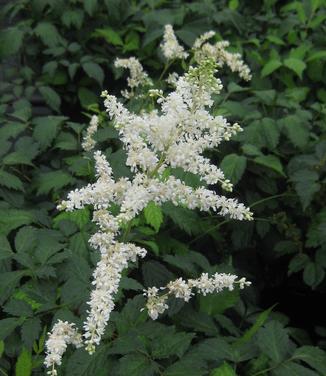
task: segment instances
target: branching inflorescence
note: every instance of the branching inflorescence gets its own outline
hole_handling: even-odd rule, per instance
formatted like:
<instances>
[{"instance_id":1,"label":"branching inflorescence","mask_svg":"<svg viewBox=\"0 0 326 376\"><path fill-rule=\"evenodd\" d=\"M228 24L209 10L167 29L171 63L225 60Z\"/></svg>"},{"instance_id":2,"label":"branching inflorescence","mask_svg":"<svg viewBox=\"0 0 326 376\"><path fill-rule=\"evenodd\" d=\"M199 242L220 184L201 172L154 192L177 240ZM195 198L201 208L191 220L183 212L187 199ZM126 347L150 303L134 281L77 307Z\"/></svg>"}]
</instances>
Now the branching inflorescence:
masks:
<instances>
[{"instance_id":1,"label":"branching inflorescence","mask_svg":"<svg viewBox=\"0 0 326 376\"><path fill-rule=\"evenodd\" d=\"M174 75L174 90L165 96L161 90L153 89L148 92L150 96L156 98L158 108L147 112L143 111L139 114L131 112L120 102L106 91L102 93L105 109L118 132L127 155L127 163L134 177L114 179L109 162L100 151L95 151L94 156L97 181L82 188L69 192L67 200L59 204L59 209L69 211L93 206L93 220L99 229L90 239L90 245L101 253L101 258L93 274L93 288L88 304L89 308L82 337L70 323L58 321L54 326L47 342L47 354L45 362L51 375L56 375L55 366L61 364L61 358L68 344L84 345L89 353L93 353L100 342L114 306L114 297L118 290L122 272L130 263L146 256L146 250L121 239L120 233L150 202L159 205L169 202L176 206L209 211L238 220L252 220L252 214L249 209L235 199L225 197L205 187L217 184L226 191L232 191L232 185L223 172L202 155L205 150L218 147L221 142L242 130L238 124L230 124L224 117L210 115L210 109L214 103L212 96L220 93L223 84L215 75L218 68L225 64L245 79L250 79L250 71L238 55L226 51L227 42L218 42L213 46L206 41L215 35L209 31L195 41L192 52L196 62L183 76ZM226 289L232 290L237 284L241 288L251 283L243 278L239 279L236 275L217 273L211 276L204 272L198 279L184 280L180 278L161 288L151 287L143 293L147 298L146 308L150 317L155 319L168 308L167 300L170 295L188 301L196 292L204 295ZM136 58L116 60L116 67L129 68L131 75L128 81L130 92L125 92L125 96L131 97L140 86L151 82ZM167 25L161 47L166 60L185 59L188 55L175 37L172 26ZM172 169L177 167L197 175L203 183L200 187L192 188L171 173ZM94 114L83 143L84 149L89 152L96 146L93 136L100 120ZM113 205L120 208L118 214L114 214L109 210Z\"/></svg>"}]
</instances>

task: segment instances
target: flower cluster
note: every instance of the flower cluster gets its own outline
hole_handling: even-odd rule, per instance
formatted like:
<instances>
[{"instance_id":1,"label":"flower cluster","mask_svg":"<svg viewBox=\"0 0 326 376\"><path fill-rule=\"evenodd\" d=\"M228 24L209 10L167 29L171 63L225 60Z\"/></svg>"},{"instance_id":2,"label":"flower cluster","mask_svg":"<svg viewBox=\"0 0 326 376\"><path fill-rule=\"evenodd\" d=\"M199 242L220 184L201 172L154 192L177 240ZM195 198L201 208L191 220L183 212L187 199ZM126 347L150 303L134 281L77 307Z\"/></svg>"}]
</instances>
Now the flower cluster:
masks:
<instances>
[{"instance_id":1,"label":"flower cluster","mask_svg":"<svg viewBox=\"0 0 326 376\"><path fill-rule=\"evenodd\" d=\"M214 44L207 42L210 39L215 35L215 31L210 31L197 38L193 46L195 60L199 62L208 58L210 58L217 62L218 66L222 68L225 64L230 68L232 72L237 72L241 78L247 81L251 80L251 76L250 69L243 61L239 53L232 53L226 50L230 45L228 41L219 41Z\"/></svg>"},{"instance_id":2,"label":"flower cluster","mask_svg":"<svg viewBox=\"0 0 326 376\"><path fill-rule=\"evenodd\" d=\"M161 90L150 90L149 95L156 99L157 108L139 113L132 112L114 96L105 91L102 94L106 111L118 132L127 156L126 164L132 172L132 178L115 178L110 165L104 154L98 150L94 152L96 179L93 183L69 193L66 199L57 207L62 210L73 211L89 206L93 207L93 221L97 226L98 230L89 240L91 247L100 252L100 259L93 274L93 288L88 305L87 317L84 323L84 333L82 337L71 324L59 322L55 324L47 342L47 352L46 365L52 369L49 373L56 375L54 365L60 365L62 355L69 343L77 345L83 344L91 355L100 342L113 309L115 296L118 290L123 270L127 268L130 263L146 256L146 250L126 241L133 220L147 205L153 202L158 206L170 201L174 205L207 212L212 211L224 216L240 220L252 220L252 212L237 200L217 193L220 188L228 191L232 191L232 184L225 177L223 171L213 164L203 155L205 150L218 147L222 141L227 140L242 129L238 124L230 124L224 117L211 115L210 108L214 105L213 96L222 91L222 82L215 76L220 62L211 56L203 56L198 61L198 65L190 67L187 73L181 76L173 75L174 90L166 94ZM193 294L193 289L202 294L218 292L225 288L232 289L237 282L242 288L249 283L243 279L237 280L236 276L224 274L215 274L212 278L204 273L200 278L186 281L181 278L169 283L165 288L169 292L160 296L158 288L153 287L145 293L148 298L147 307L150 316L155 319L168 308L167 301L169 294L188 301ZM136 58L116 59L115 66L130 69L128 84L131 91L123 94L128 98L132 96L135 88L151 81ZM172 27L167 25L162 47L166 57L173 59L186 55L184 51L175 38ZM199 187L193 188L173 175L174 167L198 175L202 182ZM98 125L98 118L93 116L82 147L88 152L96 146L93 137ZM200 50L212 33L208 33L195 42L195 51ZM217 185L215 190L208 189L207 185Z\"/></svg>"},{"instance_id":3,"label":"flower cluster","mask_svg":"<svg viewBox=\"0 0 326 376\"><path fill-rule=\"evenodd\" d=\"M138 59L134 57L131 57L127 59L123 59L117 58L114 63L115 67L120 68L128 69L131 75L127 79L127 83L131 91L124 90L120 93L126 98L130 98L133 97L135 93L134 94L135 89L141 86L147 85L151 85L151 81L148 76L148 74L144 71L142 66Z\"/></svg>"},{"instance_id":4,"label":"flower cluster","mask_svg":"<svg viewBox=\"0 0 326 376\"><path fill-rule=\"evenodd\" d=\"M94 139L93 138L94 135L97 131L99 123L99 119L97 115L93 115L91 119L89 127L88 126L86 134L82 143L82 146L85 151L90 151L94 149L96 143Z\"/></svg>"},{"instance_id":5,"label":"flower cluster","mask_svg":"<svg viewBox=\"0 0 326 376\"><path fill-rule=\"evenodd\" d=\"M82 347L82 338L81 336L74 327L74 324L72 324L59 320L53 327L48 339L46 343L46 350L45 365L52 370L47 372L52 376L56 376L57 374L55 367L57 365L61 365L62 357L66 349L68 344L72 344L78 347Z\"/></svg>"},{"instance_id":6,"label":"flower cluster","mask_svg":"<svg viewBox=\"0 0 326 376\"><path fill-rule=\"evenodd\" d=\"M193 289L196 289L199 294L206 295L212 293L218 293L225 289L230 291L234 290L235 285L239 285L240 289L242 289L246 286L250 286L252 284L244 278L238 280L236 275L221 273L215 273L213 276L209 277L207 273L203 273L198 279L194 279L184 280L180 278L170 282L164 287L159 288L151 287L144 291L144 294L147 298L146 308L150 317L154 320L167 309L169 308L167 301L170 295L188 302L194 294ZM160 290L166 291L165 293L159 294Z\"/></svg>"},{"instance_id":7,"label":"flower cluster","mask_svg":"<svg viewBox=\"0 0 326 376\"><path fill-rule=\"evenodd\" d=\"M185 59L188 57L188 53L185 52L183 47L179 44L175 35L174 32L172 25L168 24L169 25L165 25L164 35L163 36L163 40L161 44L161 48L164 56L169 62L169 60L180 59Z\"/></svg>"}]
</instances>

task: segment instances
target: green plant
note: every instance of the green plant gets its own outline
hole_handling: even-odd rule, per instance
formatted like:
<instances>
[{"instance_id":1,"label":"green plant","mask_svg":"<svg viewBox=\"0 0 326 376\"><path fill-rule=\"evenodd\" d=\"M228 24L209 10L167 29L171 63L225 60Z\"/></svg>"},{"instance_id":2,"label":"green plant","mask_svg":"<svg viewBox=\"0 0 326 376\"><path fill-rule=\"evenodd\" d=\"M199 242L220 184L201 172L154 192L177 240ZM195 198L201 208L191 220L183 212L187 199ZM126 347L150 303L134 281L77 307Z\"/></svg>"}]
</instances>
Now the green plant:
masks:
<instances>
[{"instance_id":1,"label":"green plant","mask_svg":"<svg viewBox=\"0 0 326 376\"><path fill-rule=\"evenodd\" d=\"M87 239L93 231L87 211L64 217L55 210L55 204L74 186L81 186L92 180L92 162L81 158L81 137L88 119L80 111L96 109L104 71L103 87L118 93L122 85L112 78L119 78L121 73L113 67L113 58L130 53L138 57L151 76L158 77L164 66L164 60L156 51L165 23L173 23L179 39L189 47L198 35L210 29L220 32L218 39L229 39L234 50L242 53L252 70L253 80L245 86L235 78L215 110L240 123L245 130L238 138L218 153L209 155L215 162L221 162L225 172L236 185L235 193L251 206L257 221L243 226L166 207L166 221L158 234L143 218L139 231L152 249L153 256L142 268L142 273L132 272L120 293L128 302L124 308L119 304L108 338L121 339L121 348L109 356L107 346L102 347L95 358L88 358L81 350L68 354L63 373L75 374L159 373L151 361L170 367L169 375L195 375L215 373L246 375L263 374L325 374L318 360L321 349L307 347L316 344L325 349L324 315L319 302L325 290L325 217L321 205L325 197L325 91L324 37L325 31L325 1L254 1L249 3L233 1L167 2L87 1L55 2L49 1L13 1L1 10L12 25L1 33L2 80L1 85L1 204L0 293L2 306L0 330L1 371L10 374L16 369L17 375L41 374L45 334L56 319L78 321L76 314L87 298L90 271L96 261L88 255ZM195 301L191 307L179 307L160 324L146 322L138 311L144 302L133 296L145 286L160 285L180 273L216 272L215 265L223 263L222 269L232 272L234 267L253 281L253 289L241 297L228 295L218 300ZM242 350L234 355L211 353L220 342L227 349L254 324L258 312L277 301L281 301L271 316L245 346L256 353L251 358ZM104 126L97 137L106 149L115 174L125 174L122 152L114 128ZM274 339L281 350L284 344L290 349L278 358L267 353L259 342L274 332L281 333ZM160 339L169 330L167 344L183 342L179 354L172 345L162 356L156 352L165 346ZM315 299L305 317L301 312L307 304L302 297ZM294 357L296 347L307 353L303 358ZM137 352L139 341L146 347L146 353ZM200 357L191 354L202 343ZM44 27L56 32L40 33ZM192 332L196 334L186 350ZM295 293L299 296L297 303L292 300ZM167 237L172 239L167 245L163 242Z\"/></svg>"}]
</instances>

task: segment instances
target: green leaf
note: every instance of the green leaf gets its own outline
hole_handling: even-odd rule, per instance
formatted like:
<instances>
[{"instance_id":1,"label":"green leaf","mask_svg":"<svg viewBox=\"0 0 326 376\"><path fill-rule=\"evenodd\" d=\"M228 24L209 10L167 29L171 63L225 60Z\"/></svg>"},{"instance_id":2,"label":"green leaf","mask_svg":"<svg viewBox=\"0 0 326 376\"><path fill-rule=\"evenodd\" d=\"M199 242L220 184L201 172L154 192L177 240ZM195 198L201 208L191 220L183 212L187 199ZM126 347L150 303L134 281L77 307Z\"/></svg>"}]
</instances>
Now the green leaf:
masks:
<instances>
[{"instance_id":1,"label":"green leaf","mask_svg":"<svg viewBox=\"0 0 326 376\"><path fill-rule=\"evenodd\" d=\"M37 140L40 145L42 149L44 149L51 145L52 142L56 136L58 131L59 126L66 120L69 118L61 116L45 116L43 117L38 117L33 119L33 122L35 125L33 132L33 136L35 140Z\"/></svg>"},{"instance_id":2,"label":"green leaf","mask_svg":"<svg viewBox=\"0 0 326 376\"><path fill-rule=\"evenodd\" d=\"M96 0L84 0L83 3L85 11L91 16L92 16L97 9L98 5L98 1Z\"/></svg>"},{"instance_id":3,"label":"green leaf","mask_svg":"<svg viewBox=\"0 0 326 376\"><path fill-rule=\"evenodd\" d=\"M191 342L195 335L191 333L176 333L172 334L170 333L166 333L157 338L153 342L151 352L154 359L163 359L172 356L177 355L180 359L189 347Z\"/></svg>"},{"instance_id":4,"label":"green leaf","mask_svg":"<svg viewBox=\"0 0 326 376\"><path fill-rule=\"evenodd\" d=\"M268 76L269 75L282 66L282 65L281 61L277 60L269 60L264 66L261 72L261 76L264 77Z\"/></svg>"},{"instance_id":5,"label":"green leaf","mask_svg":"<svg viewBox=\"0 0 326 376\"><path fill-rule=\"evenodd\" d=\"M5 347L4 341L1 340L0 343L0 359L2 357Z\"/></svg>"},{"instance_id":6,"label":"green leaf","mask_svg":"<svg viewBox=\"0 0 326 376\"><path fill-rule=\"evenodd\" d=\"M0 38L0 59L5 58L11 55L18 53L22 45L24 35L23 31L16 27L11 27L9 28L1 31Z\"/></svg>"},{"instance_id":7,"label":"green leaf","mask_svg":"<svg viewBox=\"0 0 326 376\"><path fill-rule=\"evenodd\" d=\"M49 47L55 47L60 44L61 44L63 40L59 33L58 32L57 28L51 23L49 22L43 21L39 23L38 24L34 30L35 34L41 39L43 43Z\"/></svg>"},{"instance_id":8,"label":"green leaf","mask_svg":"<svg viewBox=\"0 0 326 376\"><path fill-rule=\"evenodd\" d=\"M269 168L285 177L286 175L284 174L283 167L278 157L277 157L273 155L265 155L263 156L259 156L254 159L254 161L258 164Z\"/></svg>"},{"instance_id":9,"label":"green leaf","mask_svg":"<svg viewBox=\"0 0 326 376\"><path fill-rule=\"evenodd\" d=\"M201 295L199 297L200 311L208 314L209 315L221 314L227 309L236 305L236 304L239 299L239 293L236 289L232 291L224 290L216 294L209 294L205 296Z\"/></svg>"},{"instance_id":10,"label":"green leaf","mask_svg":"<svg viewBox=\"0 0 326 376\"><path fill-rule=\"evenodd\" d=\"M277 146L279 141L280 133L277 123L273 119L269 118L263 118L261 122L261 128L262 134L267 146L270 150L274 150Z\"/></svg>"},{"instance_id":11,"label":"green leaf","mask_svg":"<svg viewBox=\"0 0 326 376\"><path fill-rule=\"evenodd\" d=\"M210 376L237 376L233 369L228 363L224 362L221 366L213 370Z\"/></svg>"},{"instance_id":12,"label":"green leaf","mask_svg":"<svg viewBox=\"0 0 326 376\"><path fill-rule=\"evenodd\" d=\"M278 321L271 321L264 326L258 333L257 342L258 346L262 352L275 362L279 363L284 360L289 353L290 345L289 338L287 332L283 327Z\"/></svg>"},{"instance_id":13,"label":"green leaf","mask_svg":"<svg viewBox=\"0 0 326 376\"><path fill-rule=\"evenodd\" d=\"M28 317L32 316L33 312L31 308L26 302L12 298L9 302L5 304L3 308L4 312L8 313L9 315L14 316L20 317L21 316Z\"/></svg>"},{"instance_id":14,"label":"green leaf","mask_svg":"<svg viewBox=\"0 0 326 376\"><path fill-rule=\"evenodd\" d=\"M10 231L15 229L23 225L26 225L31 223L35 221L35 218L33 214L27 211L16 209L9 209L7 210L0 210L0 234L2 234L7 235Z\"/></svg>"},{"instance_id":15,"label":"green leaf","mask_svg":"<svg viewBox=\"0 0 326 376\"><path fill-rule=\"evenodd\" d=\"M163 376L202 376L207 375L207 373L205 369L205 367L202 361L197 359L194 359L190 356L185 356L180 360L174 363L166 368L163 374Z\"/></svg>"},{"instance_id":16,"label":"green leaf","mask_svg":"<svg viewBox=\"0 0 326 376\"><path fill-rule=\"evenodd\" d=\"M59 190L64 187L72 183L73 183L74 179L68 174L64 171L58 170L59 171L54 171L40 174L37 178L37 195L46 194L47 194L52 190Z\"/></svg>"},{"instance_id":17,"label":"green leaf","mask_svg":"<svg viewBox=\"0 0 326 376\"><path fill-rule=\"evenodd\" d=\"M1 304L10 296L12 292L16 287L20 280L25 274L25 272L23 271L15 271L11 272L2 272L0 275L0 302ZM0 332L0 337L1 335L1 330Z\"/></svg>"},{"instance_id":18,"label":"green leaf","mask_svg":"<svg viewBox=\"0 0 326 376\"><path fill-rule=\"evenodd\" d=\"M32 373L32 357L31 352L23 348L23 349L18 358L15 366L16 376L30 376Z\"/></svg>"},{"instance_id":19,"label":"green leaf","mask_svg":"<svg viewBox=\"0 0 326 376\"><path fill-rule=\"evenodd\" d=\"M172 204L168 203L162 206L163 212L171 218L173 222L188 234L193 235L197 233L199 229L198 225L199 219L198 215L195 212L185 208L180 207L176 207Z\"/></svg>"},{"instance_id":20,"label":"green leaf","mask_svg":"<svg viewBox=\"0 0 326 376\"><path fill-rule=\"evenodd\" d=\"M80 87L78 90L78 97L82 106L87 109L88 107L89 106L98 103L98 97L90 90L84 87Z\"/></svg>"},{"instance_id":21,"label":"green leaf","mask_svg":"<svg viewBox=\"0 0 326 376\"><path fill-rule=\"evenodd\" d=\"M311 61L326 59L326 51L324 50L325 51L320 51L312 52L307 59L306 62L313 62Z\"/></svg>"},{"instance_id":22,"label":"green leaf","mask_svg":"<svg viewBox=\"0 0 326 376\"><path fill-rule=\"evenodd\" d=\"M4 165L26 165L33 166L33 164L31 161L31 156L26 153L22 153L21 151L15 151L11 153L6 155L3 159L3 161L2 161Z\"/></svg>"},{"instance_id":23,"label":"green leaf","mask_svg":"<svg viewBox=\"0 0 326 376\"><path fill-rule=\"evenodd\" d=\"M84 349L80 349L76 350L68 360L66 370L65 368L65 373L70 376L88 376L92 375L101 376L108 376L108 371L111 367L110 361L107 356L108 346L101 345L97 349L93 355L89 355Z\"/></svg>"},{"instance_id":24,"label":"green leaf","mask_svg":"<svg viewBox=\"0 0 326 376\"><path fill-rule=\"evenodd\" d=\"M272 376L301 376L320 376L320 375L310 369L303 366L294 362L284 362L284 363L280 365L273 371Z\"/></svg>"},{"instance_id":25,"label":"green leaf","mask_svg":"<svg viewBox=\"0 0 326 376\"><path fill-rule=\"evenodd\" d=\"M146 223L153 227L156 231L157 232L159 231L160 227L163 222L163 216L161 208L158 206L152 201L145 207L144 212Z\"/></svg>"},{"instance_id":26,"label":"green leaf","mask_svg":"<svg viewBox=\"0 0 326 376\"><path fill-rule=\"evenodd\" d=\"M306 67L306 65L303 61L296 58L289 58L284 60L284 66L285 66L296 73L299 77L301 80L302 78L302 74Z\"/></svg>"},{"instance_id":27,"label":"green leaf","mask_svg":"<svg viewBox=\"0 0 326 376\"><path fill-rule=\"evenodd\" d=\"M92 62L87 62L83 64L82 65L82 66L87 75L91 78L95 79L101 86L103 85L104 77L104 72L102 68L101 68L99 64Z\"/></svg>"},{"instance_id":28,"label":"green leaf","mask_svg":"<svg viewBox=\"0 0 326 376\"><path fill-rule=\"evenodd\" d=\"M155 375L158 369L158 365L154 362L147 356L142 354L129 354L124 356L120 359L119 364L118 374L122 376L128 375L139 376L150 376Z\"/></svg>"},{"instance_id":29,"label":"green leaf","mask_svg":"<svg viewBox=\"0 0 326 376\"><path fill-rule=\"evenodd\" d=\"M38 88L45 101L51 108L59 112L60 107L61 103L61 100L59 96L53 89L48 86L42 86Z\"/></svg>"},{"instance_id":30,"label":"green leaf","mask_svg":"<svg viewBox=\"0 0 326 376\"><path fill-rule=\"evenodd\" d=\"M10 244L5 236L1 235L0 236L0 261L5 260L11 258L14 254L11 248Z\"/></svg>"},{"instance_id":31,"label":"green leaf","mask_svg":"<svg viewBox=\"0 0 326 376\"><path fill-rule=\"evenodd\" d=\"M254 324L239 338L235 341L233 345L236 346L240 346L244 344L249 342L259 329L264 325L270 314L276 305L273 305L273 306L259 314Z\"/></svg>"},{"instance_id":32,"label":"green leaf","mask_svg":"<svg viewBox=\"0 0 326 376\"><path fill-rule=\"evenodd\" d=\"M224 173L226 177L227 178L231 180L232 184L234 184L238 183L242 176L246 168L247 161L246 157L237 155L238 154L230 154L226 156L225 156L222 161L220 167Z\"/></svg>"},{"instance_id":33,"label":"green leaf","mask_svg":"<svg viewBox=\"0 0 326 376\"><path fill-rule=\"evenodd\" d=\"M39 317L33 317L35 318L30 318L26 320L23 324L21 328L21 333L23 342L28 349L31 349L34 343L39 337L41 330L41 321Z\"/></svg>"},{"instance_id":34,"label":"green leaf","mask_svg":"<svg viewBox=\"0 0 326 376\"><path fill-rule=\"evenodd\" d=\"M325 272L323 268L319 265L313 262L309 262L304 268L303 279L306 284L314 288L320 284L323 280L325 276Z\"/></svg>"},{"instance_id":35,"label":"green leaf","mask_svg":"<svg viewBox=\"0 0 326 376\"><path fill-rule=\"evenodd\" d=\"M308 364L309 366L322 374L326 374L326 352L321 349L317 347L309 346L303 346L295 350L294 354L292 355L292 359L303 361L303 362Z\"/></svg>"},{"instance_id":36,"label":"green leaf","mask_svg":"<svg viewBox=\"0 0 326 376\"><path fill-rule=\"evenodd\" d=\"M295 189L300 199L302 206L304 210L309 206L313 198L315 193L319 191L321 187L318 181L319 177L317 172L311 170L305 169L297 171L290 176L290 180L294 183Z\"/></svg>"},{"instance_id":37,"label":"green leaf","mask_svg":"<svg viewBox=\"0 0 326 376\"><path fill-rule=\"evenodd\" d=\"M5 318L7 319L0 320L0 340L3 340L12 333L15 329L21 322L22 321L17 318Z\"/></svg>"},{"instance_id":38,"label":"green leaf","mask_svg":"<svg viewBox=\"0 0 326 376\"><path fill-rule=\"evenodd\" d=\"M83 229L90 221L90 213L88 208L84 208L84 209L77 210L72 212L63 212L59 213L56 217L53 218L54 229L59 227L59 223L63 220L68 220L73 222L81 229Z\"/></svg>"},{"instance_id":39,"label":"green leaf","mask_svg":"<svg viewBox=\"0 0 326 376\"><path fill-rule=\"evenodd\" d=\"M303 148L306 146L309 139L309 130L305 122L302 121L299 116L295 115L290 115L280 120L280 123L284 129L289 139L292 143L295 146L299 148Z\"/></svg>"},{"instance_id":40,"label":"green leaf","mask_svg":"<svg viewBox=\"0 0 326 376\"><path fill-rule=\"evenodd\" d=\"M15 240L15 248L17 253L27 252L32 250L36 247L37 243L37 229L34 227L29 226L25 226L20 229L16 235Z\"/></svg>"},{"instance_id":41,"label":"green leaf","mask_svg":"<svg viewBox=\"0 0 326 376\"><path fill-rule=\"evenodd\" d=\"M17 177L3 170L0 170L0 185L9 188L17 190L24 191L24 189L22 181Z\"/></svg>"},{"instance_id":42,"label":"green leaf","mask_svg":"<svg viewBox=\"0 0 326 376\"><path fill-rule=\"evenodd\" d=\"M112 44L116 46L122 46L123 44L123 42L119 34L111 28L107 28L103 29L96 29L94 33L93 32L93 36L97 37L101 37L105 39L109 44Z\"/></svg>"}]
</instances>

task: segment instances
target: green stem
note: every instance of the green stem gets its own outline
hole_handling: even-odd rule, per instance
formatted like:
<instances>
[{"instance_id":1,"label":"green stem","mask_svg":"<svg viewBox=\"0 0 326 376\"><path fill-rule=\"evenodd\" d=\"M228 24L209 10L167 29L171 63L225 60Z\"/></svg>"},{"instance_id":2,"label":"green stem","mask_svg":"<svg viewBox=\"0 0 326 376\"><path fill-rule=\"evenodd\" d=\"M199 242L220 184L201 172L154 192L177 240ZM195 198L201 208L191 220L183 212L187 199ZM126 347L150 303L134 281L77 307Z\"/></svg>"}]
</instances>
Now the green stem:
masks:
<instances>
[{"instance_id":1,"label":"green stem","mask_svg":"<svg viewBox=\"0 0 326 376\"><path fill-rule=\"evenodd\" d=\"M131 228L131 222L130 220L127 224L127 226L124 232L122 237L122 241L125 242L127 237L130 232Z\"/></svg>"},{"instance_id":2,"label":"green stem","mask_svg":"<svg viewBox=\"0 0 326 376\"><path fill-rule=\"evenodd\" d=\"M172 64L173 64L174 60L169 61L171 62L165 64L164 68L159 78L159 81L161 81L165 74Z\"/></svg>"},{"instance_id":3,"label":"green stem","mask_svg":"<svg viewBox=\"0 0 326 376\"><path fill-rule=\"evenodd\" d=\"M1 368L0 367L0 371L4 376L8 376L8 374Z\"/></svg>"},{"instance_id":4,"label":"green stem","mask_svg":"<svg viewBox=\"0 0 326 376\"><path fill-rule=\"evenodd\" d=\"M286 359L286 360L279 363L275 365L258 372L252 375L252 376L256 376L264 374L267 372L279 367L281 365L291 361L295 358L292 357L288 359Z\"/></svg>"},{"instance_id":5,"label":"green stem","mask_svg":"<svg viewBox=\"0 0 326 376\"><path fill-rule=\"evenodd\" d=\"M284 193L282 194L281 194L270 196L266 198L259 200L250 205L250 209L251 208L260 204L266 202L270 200L274 200L272 199L288 196L296 196L293 194L288 193Z\"/></svg>"},{"instance_id":6,"label":"green stem","mask_svg":"<svg viewBox=\"0 0 326 376\"><path fill-rule=\"evenodd\" d=\"M225 220L221 222L215 226L214 226L206 231L202 234L201 234L190 241L188 244L189 245L193 243L204 236L217 229L224 224L228 223L229 222L231 221L229 220Z\"/></svg>"}]
</instances>

